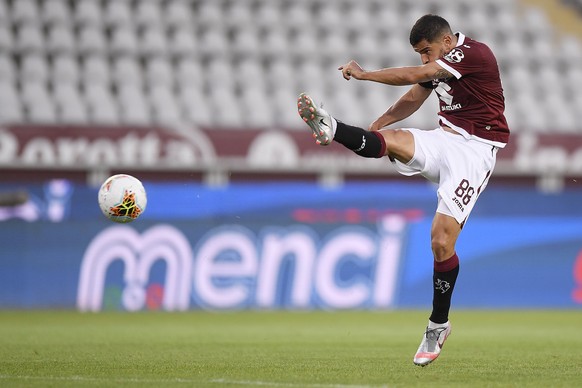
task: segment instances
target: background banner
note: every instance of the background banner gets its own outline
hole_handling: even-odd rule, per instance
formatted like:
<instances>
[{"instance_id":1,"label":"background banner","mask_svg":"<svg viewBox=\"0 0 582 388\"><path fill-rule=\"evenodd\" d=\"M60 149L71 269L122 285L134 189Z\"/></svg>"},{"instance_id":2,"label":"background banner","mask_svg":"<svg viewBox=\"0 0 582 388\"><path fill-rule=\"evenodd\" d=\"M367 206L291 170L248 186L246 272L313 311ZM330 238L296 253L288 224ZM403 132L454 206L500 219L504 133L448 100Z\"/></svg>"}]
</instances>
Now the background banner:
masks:
<instances>
[{"instance_id":1,"label":"background banner","mask_svg":"<svg viewBox=\"0 0 582 388\"><path fill-rule=\"evenodd\" d=\"M26 187L30 194L29 201L21 206L0 208L0 308L63 308L87 311L113 310L262 309L366 309L427 308L431 302L432 256L430 250L430 228L436 202L435 188L426 184L372 183L350 184L333 190L306 183L234 184L216 189L197 184L146 184L149 196L148 208L140 219L128 225L112 224L101 215L96 202L96 189L59 180ZM461 234L457 248L462 266L453 302L456 308L569 308L582 306L582 211L578 205L581 192L568 191L550 196L526 189L487 188Z\"/></svg>"}]
</instances>

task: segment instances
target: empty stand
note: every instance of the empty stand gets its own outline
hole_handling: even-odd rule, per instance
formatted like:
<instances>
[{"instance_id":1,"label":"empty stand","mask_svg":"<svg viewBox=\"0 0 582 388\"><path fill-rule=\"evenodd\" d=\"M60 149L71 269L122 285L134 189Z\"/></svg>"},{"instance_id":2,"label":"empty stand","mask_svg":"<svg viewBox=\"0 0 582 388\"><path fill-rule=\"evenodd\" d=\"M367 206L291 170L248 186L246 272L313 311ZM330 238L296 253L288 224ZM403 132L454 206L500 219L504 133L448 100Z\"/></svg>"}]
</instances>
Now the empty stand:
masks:
<instances>
[{"instance_id":1,"label":"empty stand","mask_svg":"<svg viewBox=\"0 0 582 388\"><path fill-rule=\"evenodd\" d=\"M541 9L522 6L517 0L386 1L374 0L139 0L0 0L0 121L5 122L67 122L112 125L127 123L143 125L199 125L219 128L280 127L293 130L303 128L295 110L295 98L301 92L306 90L345 120L366 126L406 90L342 80L336 67L354 57L366 68L417 64L420 60L408 45L408 32L413 22L425 12L439 13L449 19L453 28L488 43L497 55L507 96L507 114L514 130L581 132L580 94L582 50L579 37L559 34ZM436 102L431 102L406 123L430 129L436 125ZM569 0L578 7L581 2Z\"/></svg>"}]
</instances>

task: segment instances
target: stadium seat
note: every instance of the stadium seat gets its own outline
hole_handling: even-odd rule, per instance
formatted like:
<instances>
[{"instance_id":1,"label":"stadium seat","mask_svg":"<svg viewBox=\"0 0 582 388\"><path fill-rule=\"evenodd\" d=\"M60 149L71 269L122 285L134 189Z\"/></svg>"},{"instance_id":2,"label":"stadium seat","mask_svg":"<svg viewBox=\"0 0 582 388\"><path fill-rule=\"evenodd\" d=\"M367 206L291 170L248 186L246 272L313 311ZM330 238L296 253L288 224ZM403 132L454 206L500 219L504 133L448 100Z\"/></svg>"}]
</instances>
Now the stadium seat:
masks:
<instances>
[{"instance_id":1,"label":"stadium seat","mask_svg":"<svg viewBox=\"0 0 582 388\"><path fill-rule=\"evenodd\" d=\"M78 32L77 47L78 53L84 56L93 55L105 55L108 49L107 39L101 28L98 26L89 24L81 27L79 34Z\"/></svg>"},{"instance_id":2,"label":"stadium seat","mask_svg":"<svg viewBox=\"0 0 582 388\"><path fill-rule=\"evenodd\" d=\"M135 7L133 10L134 16L134 20L136 27L141 28L152 28L159 29L163 28L160 3L162 3L158 1L139 1L135 3Z\"/></svg>"},{"instance_id":3,"label":"stadium seat","mask_svg":"<svg viewBox=\"0 0 582 388\"><path fill-rule=\"evenodd\" d=\"M176 99L174 92L166 85L159 84L154 86L149 90L149 94L148 96L150 104L152 108L152 117L155 124L166 126L175 127L180 126L183 122L182 116L178 101Z\"/></svg>"},{"instance_id":4,"label":"stadium seat","mask_svg":"<svg viewBox=\"0 0 582 388\"><path fill-rule=\"evenodd\" d=\"M56 122L56 114L52 100L44 84L40 82L35 82L27 81L22 86L21 97L22 95L22 101L27 112L27 117L30 122L42 124L51 124Z\"/></svg>"},{"instance_id":5,"label":"stadium seat","mask_svg":"<svg viewBox=\"0 0 582 388\"><path fill-rule=\"evenodd\" d=\"M231 46L232 48L232 53L239 58L243 57L246 58L256 58L260 50L260 44L258 36L258 33L255 29L247 27L238 29L234 36Z\"/></svg>"},{"instance_id":6,"label":"stadium seat","mask_svg":"<svg viewBox=\"0 0 582 388\"><path fill-rule=\"evenodd\" d=\"M89 122L93 124L116 124L119 122L118 111L118 104L108 87L103 84L97 83L93 83L91 84L86 84L84 88L84 99L87 105L87 111Z\"/></svg>"},{"instance_id":7,"label":"stadium seat","mask_svg":"<svg viewBox=\"0 0 582 388\"><path fill-rule=\"evenodd\" d=\"M288 39L284 30L276 28L272 28L274 29L267 30L262 39L262 44L260 45L262 50L262 56L269 59L273 60L277 60L286 58L290 56L290 51L289 49L290 43Z\"/></svg>"},{"instance_id":8,"label":"stadium seat","mask_svg":"<svg viewBox=\"0 0 582 388\"><path fill-rule=\"evenodd\" d=\"M16 1L12 1L11 18L13 24L18 25L28 24L33 25L39 25L39 12L36 1L32 0L18 0Z\"/></svg>"},{"instance_id":9,"label":"stadium seat","mask_svg":"<svg viewBox=\"0 0 582 388\"><path fill-rule=\"evenodd\" d=\"M14 41L12 31L9 27L5 24L0 23L0 55L9 55L12 53L14 46Z\"/></svg>"},{"instance_id":10,"label":"stadium seat","mask_svg":"<svg viewBox=\"0 0 582 388\"><path fill-rule=\"evenodd\" d=\"M84 85L88 85L95 84L104 85L108 86L111 78L109 66L105 57L98 55L92 55L84 58L82 64L82 81Z\"/></svg>"},{"instance_id":11,"label":"stadium seat","mask_svg":"<svg viewBox=\"0 0 582 388\"><path fill-rule=\"evenodd\" d=\"M212 117L214 118L215 125L219 128L238 128L245 127L241 124L243 123L242 112L234 93L230 88L218 85L210 91L210 105Z\"/></svg>"},{"instance_id":12,"label":"stadium seat","mask_svg":"<svg viewBox=\"0 0 582 388\"><path fill-rule=\"evenodd\" d=\"M300 30L305 27L309 27L314 25L314 23L312 15L306 4L298 1L290 2L290 3L282 8L281 12L284 16L282 19L283 26L287 27L287 29L293 28Z\"/></svg>"},{"instance_id":13,"label":"stadium seat","mask_svg":"<svg viewBox=\"0 0 582 388\"><path fill-rule=\"evenodd\" d=\"M262 128L269 128L273 126L274 122L273 109L256 109L257 106L270 106L271 103L263 88L256 86L250 86L243 89L240 98L239 106L241 107L241 113L243 122L247 127Z\"/></svg>"},{"instance_id":14,"label":"stadium seat","mask_svg":"<svg viewBox=\"0 0 582 388\"><path fill-rule=\"evenodd\" d=\"M196 13L195 12L196 17L195 24L205 29L210 28L214 26L222 26L224 23L223 14L220 2L216 1L204 1L198 5L198 9Z\"/></svg>"},{"instance_id":15,"label":"stadium seat","mask_svg":"<svg viewBox=\"0 0 582 388\"><path fill-rule=\"evenodd\" d=\"M252 13L251 8L247 2L243 0L234 2L229 6L223 14L223 22L226 26L230 27L241 28L246 28L253 25L255 18Z\"/></svg>"},{"instance_id":16,"label":"stadium seat","mask_svg":"<svg viewBox=\"0 0 582 388\"><path fill-rule=\"evenodd\" d=\"M78 85L80 78L80 73L79 66L77 60L73 57L69 55L59 55L53 59L52 63L51 78L52 83L57 86L60 85Z\"/></svg>"},{"instance_id":17,"label":"stadium seat","mask_svg":"<svg viewBox=\"0 0 582 388\"><path fill-rule=\"evenodd\" d=\"M247 58L240 61L234 69L237 75L236 79L238 84L240 88L254 87L265 88L265 83L264 72L262 64L256 60L256 57L252 58Z\"/></svg>"},{"instance_id":18,"label":"stadium seat","mask_svg":"<svg viewBox=\"0 0 582 388\"><path fill-rule=\"evenodd\" d=\"M38 26L34 24L23 24L17 27L16 38L16 43L15 47L17 52L21 54L24 53L41 53L45 51L45 43L44 39L43 34Z\"/></svg>"},{"instance_id":19,"label":"stadium seat","mask_svg":"<svg viewBox=\"0 0 582 388\"><path fill-rule=\"evenodd\" d=\"M72 19L71 16L71 9L68 4L67 0L45 0L42 4L41 12L42 18L45 24L49 26L56 25L69 25Z\"/></svg>"},{"instance_id":20,"label":"stadium seat","mask_svg":"<svg viewBox=\"0 0 582 388\"><path fill-rule=\"evenodd\" d=\"M185 84L179 89L178 94L179 105L183 113L184 119L189 123L198 126L209 127L213 124L213 120L208 100L199 88Z\"/></svg>"},{"instance_id":21,"label":"stadium seat","mask_svg":"<svg viewBox=\"0 0 582 388\"><path fill-rule=\"evenodd\" d=\"M202 68L197 60L193 58L182 58L177 61L174 75L176 80L176 84L182 87L194 87L201 91L203 87L204 83L203 77L199 76L204 73L202 73Z\"/></svg>"},{"instance_id":22,"label":"stadium seat","mask_svg":"<svg viewBox=\"0 0 582 388\"><path fill-rule=\"evenodd\" d=\"M20 78L21 82L30 82L47 83L49 76L49 67L45 58L43 55L33 53L33 54L26 55L21 58L20 73Z\"/></svg>"},{"instance_id":23,"label":"stadium seat","mask_svg":"<svg viewBox=\"0 0 582 388\"><path fill-rule=\"evenodd\" d=\"M228 40L226 31L220 27L208 27L201 35L199 41L199 47L200 53L206 56L213 57L225 57L229 54L230 45Z\"/></svg>"},{"instance_id":24,"label":"stadium seat","mask_svg":"<svg viewBox=\"0 0 582 388\"><path fill-rule=\"evenodd\" d=\"M53 97L59 122L69 124L86 124L88 121L88 116L84 102L76 86L71 84L57 84L53 91Z\"/></svg>"},{"instance_id":25,"label":"stadium seat","mask_svg":"<svg viewBox=\"0 0 582 388\"><path fill-rule=\"evenodd\" d=\"M267 0L259 3L255 12L254 22L258 28L263 28L269 30L276 28L280 26L282 22L282 17L277 3Z\"/></svg>"},{"instance_id":26,"label":"stadium seat","mask_svg":"<svg viewBox=\"0 0 582 388\"><path fill-rule=\"evenodd\" d=\"M76 5L73 11L73 18L76 24L83 27L94 26L100 27L102 24L102 9L97 1L91 0L79 0L74 4Z\"/></svg>"},{"instance_id":27,"label":"stadium seat","mask_svg":"<svg viewBox=\"0 0 582 388\"><path fill-rule=\"evenodd\" d=\"M124 124L146 126L151 123L150 107L147 102L142 88L140 86L129 83L120 85L117 95L120 109L120 121Z\"/></svg>"},{"instance_id":28,"label":"stadium seat","mask_svg":"<svg viewBox=\"0 0 582 388\"><path fill-rule=\"evenodd\" d=\"M114 27L111 36L109 43L109 51L112 55L117 56L123 56L127 55L132 56L136 56L138 52L138 40L136 34L133 27L123 24L121 24Z\"/></svg>"},{"instance_id":29,"label":"stadium seat","mask_svg":"<svg viewBox=\"0 0 582 388\"><path fill-rule=\"evenodd\" d=\"M148 27L144 29L141 37L139 51L141 55L146 57L157 56L165 56L167 51L168 42L164 31L157 27Z\"/></svg>"},{"instance_id":30,"label":"stadium seat","mask_svg":"<svg viewBox=\"0 0 582 388\"><path fill-rule=\"evenodd\" d=\"M3 85L6 83L12 83L16 79L17 75L16 69L14 63L11 56L0 55L0 84Z\"/></svg>"},{"instance_id":31,"label":"stadium seat","mask_svg":"<svg viewBox=\"0 0 582 388\"><path fill-rule=\"evenodd\" d=\"M195 56L197 52L198 45L197 40L195 33L190 28L186 27L177 27L169 37L169 52L173 57L179 58L191 56Z\"/></svg>"},{"instance_id":32,"label":"stadium seat","mask_svg":"<svg viewBox=\"0 0 582 388\"><path fill-rule=\"evenodd\" d=\"M174 79L174 70L171 64L166 57L155 57L147 60L145 64L145 70L144 74L147 84L151 87L161 86L169 88L173 87Z\"/></svg>"},{"instance_id":33,"label":"stadium seat","mask_svg":"<svg viewBox=\"0 0 582 388\"><path fill-rule=\"evenodd\" d=\"M76 46L75 37L70 27L64 24L56 24L51 26L48 30L48 34L46 42L46 49L49 53L53 55L58 54L73 54L76 50Z\"/></svg>"},{"instance_id":34,"label":"stadium seat","mask_svg":"<svg viewBox=\"0 0 582 388\"><path fill-rule=\"evenodd\" d=\"M116 85L122 87L126 85L139 86L143 86L143 79L141 65L134 57L128 56L121 56L113 59L112 80Z\"/></svg>"},{"instance_id":35,"label":"stadium seat","mask_svg":"<svg viewBox=\"0 0 582 388\"><path fill-rule=\"evenodd\" d=\"M273 99L274 114L273 121L275 126L288 130L303 129L301 125L301 119L297 114L297 110L296 106L297 100L297 95L293 89L289 88L279 88L274 90L274 94L271 98Z\"/></svg>"},{"instance_id":36,"label":"stadium seat","mask_svg":"<svg viewBox=\"0 0 582 388\"><path fill-rule=\"evenodd\" d=\"M106 0L103 11L103 19L106 25L113 28L126 27L133 27L133 23L131 6L129 1L125 0Z\"/></svg>"},{"instance_id":37,"label":"stadium seat","mask_svg":"<svg viewBox=\"0 0 582 388\"><path fill-rule=\"evenodd\" d=\"M0 0L0 26L6 27L6 26L12 22L8 12L9 8L6 4L6 0Z\"/></svg>"},{"instance_id":38,"label":"stadium seat","mask_svg":"<svg viewBox=\"0 0 582 388\"><path fill-rule=\"evenodd\" d=\"M20 100L19 94L12 82L0 80L0 124L21 122L25 119L22 104Z\"/></svg>"},{"instance_id":39,"label":"stadium seat","mask_svg":"<svg viewBox=\"0 0 582 388\"><path fill-rule=\"evenodd\" d=\"M192 14L189 0L169 0L165 8L165 21L166 25L170 28L177 29L189 28L193 26Z\"/></svg>"},{"instance_id":40,"label":"stadium seat","mask_svg":"<svg viewBox=\"0 0 582 388\"><path fill-rule=\"evenodd\" d=\"M220 58L216 58L206 63L205 78L206 84L210 87L218 87L216 88L224 87L234 91L235 78L236 78L229 60L227 60Z\"/></svg>"}]
</instances>

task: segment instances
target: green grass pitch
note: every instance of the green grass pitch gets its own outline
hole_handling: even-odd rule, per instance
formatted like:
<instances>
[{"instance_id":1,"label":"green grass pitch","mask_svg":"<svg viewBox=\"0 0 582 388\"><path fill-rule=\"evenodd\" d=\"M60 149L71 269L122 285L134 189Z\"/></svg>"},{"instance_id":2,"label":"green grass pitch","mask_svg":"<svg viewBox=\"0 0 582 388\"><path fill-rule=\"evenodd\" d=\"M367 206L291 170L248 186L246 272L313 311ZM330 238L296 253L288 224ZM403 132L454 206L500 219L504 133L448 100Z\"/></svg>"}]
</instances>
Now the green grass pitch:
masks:
<instances>
[{"instance_id":1,"label":"green grass pitch","mask_svg":"<svg viewBox=\"0 0 582 388\"><path fill-rule=\"evenodd\" d=\"M426 312L412 311L377 312L359 311L337 312L235 312L139 313L82 313L62 311L0 311L0 387L272 387L340 388L371 387L582 387L582 311L454 311L451 316L453 331L439 359L425 368L413 366L412 357L419 343L427 318Z\"/></svg>"}]
</instances>

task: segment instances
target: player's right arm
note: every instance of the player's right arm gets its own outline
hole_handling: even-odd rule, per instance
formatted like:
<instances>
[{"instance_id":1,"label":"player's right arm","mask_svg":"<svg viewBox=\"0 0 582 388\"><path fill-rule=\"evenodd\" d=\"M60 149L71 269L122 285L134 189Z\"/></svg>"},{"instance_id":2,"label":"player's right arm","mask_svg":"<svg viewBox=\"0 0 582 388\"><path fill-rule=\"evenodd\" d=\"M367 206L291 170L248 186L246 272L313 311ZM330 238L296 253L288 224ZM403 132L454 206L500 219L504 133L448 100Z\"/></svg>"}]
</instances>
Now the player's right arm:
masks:
<instances>
[{"instance_id":1,"label":"player's right arm","mask_svg":"<svg viewBox=\"0 0 582 388\"><path fill-rule=\"evenodd\" d=\"M365 70L355 61L353 60L337 68L342 72L342 76L349 81L352 77L359 80L371 81L385 84L395 86L414 85L419 83L426 82L436 79L441 79L453 77L451 73L436 62L433 61L419 66L399 67L386 68L377 70Z\"/></svg>"},{"instance_id":2,"label":"player's right arm","mask_svg":"<svg viewBox=\"0 0 582 388\"><path fill-rule=\"evenodd\" d=\"M379 117L369 126L368 130L375 131L382 129L382 128L403 120L411 115L419 109L429 96L432 90L423 86L416 84L401 97L383 114Z\"/></svg>"}]
</instances>

